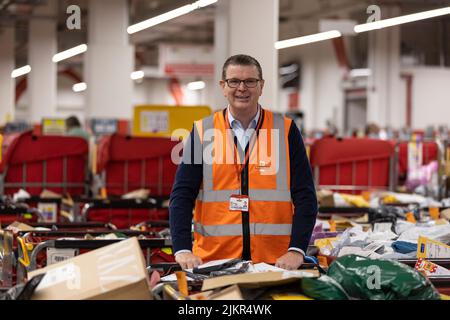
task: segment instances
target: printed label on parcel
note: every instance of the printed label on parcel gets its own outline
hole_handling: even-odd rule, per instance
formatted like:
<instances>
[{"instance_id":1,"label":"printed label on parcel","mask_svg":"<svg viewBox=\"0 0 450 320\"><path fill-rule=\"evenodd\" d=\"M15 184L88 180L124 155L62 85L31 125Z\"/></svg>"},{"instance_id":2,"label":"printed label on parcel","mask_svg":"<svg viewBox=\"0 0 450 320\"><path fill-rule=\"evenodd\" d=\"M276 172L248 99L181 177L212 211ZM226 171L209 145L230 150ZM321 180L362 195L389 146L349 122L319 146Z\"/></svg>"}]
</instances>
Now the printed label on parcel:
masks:
<instances>
[{"instance_id":1,"label":"printed label on parcel","mask_svg":"<svg viewBox=\"0 0 450 320\"><path fill-rule=\"evenodd\" d=\"M450 246L440 242L424 237L420 236L418 240L417 254L417 258L425 259L440 258L450 258Z\"/></svg>"}]
</instances>

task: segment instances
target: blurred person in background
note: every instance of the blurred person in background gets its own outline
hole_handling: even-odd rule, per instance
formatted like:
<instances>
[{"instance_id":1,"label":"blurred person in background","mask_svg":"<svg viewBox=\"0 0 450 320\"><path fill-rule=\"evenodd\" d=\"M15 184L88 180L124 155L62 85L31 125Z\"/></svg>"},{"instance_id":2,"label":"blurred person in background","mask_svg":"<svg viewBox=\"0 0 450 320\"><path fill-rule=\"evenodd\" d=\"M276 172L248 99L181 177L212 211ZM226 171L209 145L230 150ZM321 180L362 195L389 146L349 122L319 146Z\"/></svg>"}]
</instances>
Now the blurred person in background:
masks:
<instances>
[{"instance_id":1,"label":"blurred person in background","mask_svg":"<svg viewBox=\"0 0 450 320\"><path fill-rule=\"evenodd\" d=\"M88 143L90 139L90 136L88 132L83 129L79 120L76 116L70 116L70 117L66 119L66 135L71 136L75 136L84 138Z\"/></svg>"},{"instance_id":2,"label":"blurred person in background","mask_svg":"<svg viewBox=\"0 0 450 320\"><path fill-rule=\"evenodd\" d=\"M373 123L369 123L366 125L365 132L366 137L375 139L380 138L380 128L377 124Z\"/></svg>"}]
</instances>

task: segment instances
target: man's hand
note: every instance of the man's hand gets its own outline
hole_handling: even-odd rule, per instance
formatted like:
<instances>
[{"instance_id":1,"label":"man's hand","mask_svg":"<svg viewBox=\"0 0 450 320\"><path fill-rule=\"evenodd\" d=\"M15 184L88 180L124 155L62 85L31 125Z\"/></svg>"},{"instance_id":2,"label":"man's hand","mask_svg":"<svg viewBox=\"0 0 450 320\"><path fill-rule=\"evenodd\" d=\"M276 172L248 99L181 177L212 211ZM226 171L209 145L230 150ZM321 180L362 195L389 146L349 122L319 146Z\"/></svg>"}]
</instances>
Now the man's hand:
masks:
<instances>
[{"instance_id":1,"label":"man's hand","mask_svg":"<svg viewBox=\"0 0 450 320\"><path fill-rule=\"evenodd\" d=\"M194 255L193 253L189 252L181 252L183 253L176 254L175 258L176 262L180 265L182 269L192 269L203 263L200 257Z\"/></svg>"},{"instance_id":2,"label":"man's hand","mask_svg":"<svg viewBox=\"0 0 450 320\"><path fill-rule=\"evenodd\" d=\"M299 268L303 263L304 259L303 255L299 252L294 251L290 251L285 254L276 260L275 266L281 268L289 270L295 270Z\"/></svg>"}]
</instances>

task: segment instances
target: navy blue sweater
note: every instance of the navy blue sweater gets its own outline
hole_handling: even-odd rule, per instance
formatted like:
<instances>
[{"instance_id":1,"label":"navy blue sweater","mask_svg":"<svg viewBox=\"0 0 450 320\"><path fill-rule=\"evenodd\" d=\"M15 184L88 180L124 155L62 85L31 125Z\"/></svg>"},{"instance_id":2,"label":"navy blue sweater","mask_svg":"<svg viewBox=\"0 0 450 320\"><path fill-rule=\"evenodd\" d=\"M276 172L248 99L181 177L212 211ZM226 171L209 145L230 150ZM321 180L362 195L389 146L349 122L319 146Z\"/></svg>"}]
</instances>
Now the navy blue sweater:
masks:
<instances>
[{"instance_id":1,"label":"navy blue sweater","mask_svg":"<svg viewBox=\"0 0 450 320\"><path fill-rule=\"evenodd\" d=\"M290 190L293 203L295 208L291 235L291 239L289 247L296 247L306 252L315 223L318 209L315 188L310 165L307 156L303 140L300 131L292 120L288 138L289 148L291 183ZM180 250L192 250L192 226L193 210L202 180L203 176L202 164L194 164L193 158L190 164L182 162L178 167L176 174L175 182L171 193L169 209L170 215L170 226L174 253ZM188 141L194 142L192 130ZM194 154L194 146L191 142L192 158Z\"/></svg>"}]
</instances>

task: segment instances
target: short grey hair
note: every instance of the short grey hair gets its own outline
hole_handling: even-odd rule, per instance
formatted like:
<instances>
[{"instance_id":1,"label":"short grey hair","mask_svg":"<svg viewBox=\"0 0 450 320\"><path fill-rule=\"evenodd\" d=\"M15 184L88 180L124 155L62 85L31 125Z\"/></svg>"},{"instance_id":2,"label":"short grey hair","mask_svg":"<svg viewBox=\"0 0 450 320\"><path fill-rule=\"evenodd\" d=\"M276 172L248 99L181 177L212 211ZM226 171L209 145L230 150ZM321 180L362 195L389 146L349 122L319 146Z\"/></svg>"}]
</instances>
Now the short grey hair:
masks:
<instances>
[{"instance_id":1,"label":"short grey hair","mask_svg":"<svg viewBox=\"0 0 450 320\"><path fill-rule=\"evenodd\" d=\"M222 73L222 80L226 80L226 71L229 65L251 66L253 66L252 65L256 67L259 75L259 79L263 80L263 75L261 66L259 62L254 58L248 55L242 54L237 54L239 55L234 55L228 58L225 62L223 66Z\"/></svg>"}]
</instances>

